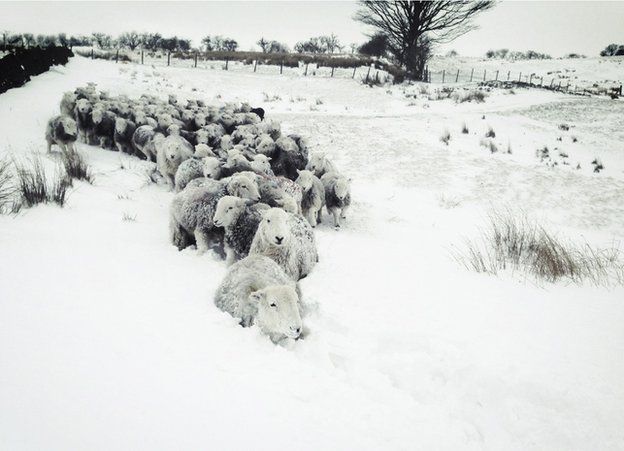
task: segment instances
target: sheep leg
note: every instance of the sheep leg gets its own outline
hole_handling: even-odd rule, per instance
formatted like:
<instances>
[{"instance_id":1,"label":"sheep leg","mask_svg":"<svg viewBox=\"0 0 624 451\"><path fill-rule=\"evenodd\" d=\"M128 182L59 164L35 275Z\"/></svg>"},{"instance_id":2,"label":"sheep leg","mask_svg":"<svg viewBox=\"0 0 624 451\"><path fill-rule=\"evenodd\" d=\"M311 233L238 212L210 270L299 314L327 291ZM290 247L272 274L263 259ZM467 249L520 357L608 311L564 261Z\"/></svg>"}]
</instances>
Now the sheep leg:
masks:
<instances>
[{"instance_id":1,"label":"sheep leg","mask_svg":"<svg viewBox=\"0 0 624 451\"><path fill-rule=\"evenodd\" d=\"M349 206L342 207L341 218L346 219L347 216L347 212L349 208Z\"/></svg>"},{"instance_id":2,"label":"sheep leg","mask_svg":"<svg viewBox=\"0 0 624 451\"><path fill-rule=\"evenodd\" d=\"M306 220L307 220L311 227L315 227L316 225L316 211L313 210L315 209L309 208L305 213Z\"/></svg>"},{"instance_id":3,"label":"sheep leg","mask_svg":"<svg viewBox=\"0 0 624 451\"><path fill-rule=\"evenodd\" d=\"M234 251L230 246L226 245L225 247L226 259L226 266L231 266L236 260L236 255Z\"/></svg>"},{"instance_id":4,"label":"sheep leg","mask_svg":"<svg viewBox=\"0 0 624 451\"><path fill-rule=\"evenodd\" d=\"M317 212L317 224L321 224L322 222L322 206Z\"/></svg>"},{"instance_id":5,"label":"sheep leg","mask_svg":"<svg viewBox=\"0 0 624 451\"><path fill-rule=\"evenodd\" d=\"M116 143L116 146L119 153L123 153L123 147L120 143Z\"/></svg>"},{"instance_id":6,"label":"sheep leg","mask_svg":"<svg viewBox=\"0 0 624 451\"><path fill-rule=\"evenodd\" d=\"M205 253L209 248L209 239L207 234L201 229L197 228L194 232L195 237L196 241L198 254L201 255Z\"/></svg>"},{"instance_id":7,"label":"sheep leg","mask_svg":"<svg viewBox=\"0 0 624 451\"><path fill-rule=\"evenodd\" d=\"M340 226L340 209L338 208L332 208L331 211L330 211L334 218L334 224L336 228L339 228Z\"/></svg>"},{"instance_id":8,"label":"sheep leg","mask_svg":"<svg viewBox=\"0 0 624 451\"><path fill-rule=\"evenodd\" d=\"M173 176L169 174L166 177L166 178L169 188L170 191L174 191L175 189L175 181L174 176Z\"/></svg>"},{"instance_id":9,"label":"sheep leg","mask_svg":"<svg viewBox=\"0 0 624 451\"><path fill-rule=\"evenodd\" d=\"M172 244L176 246L180 251L189 246L189 235L176 220L172 218L170 221L170 236Z\"/></svg>"},{"instance_id":10,"label":"sheep leg","mask_svg":"<svg viewBox=\"0 0 624 451\"><path fill-rule=\"evenodd\" d=\"M49 153L51 152L52 142L49 140L47 140L47 152Z\"/></svg>"}]
</instances>

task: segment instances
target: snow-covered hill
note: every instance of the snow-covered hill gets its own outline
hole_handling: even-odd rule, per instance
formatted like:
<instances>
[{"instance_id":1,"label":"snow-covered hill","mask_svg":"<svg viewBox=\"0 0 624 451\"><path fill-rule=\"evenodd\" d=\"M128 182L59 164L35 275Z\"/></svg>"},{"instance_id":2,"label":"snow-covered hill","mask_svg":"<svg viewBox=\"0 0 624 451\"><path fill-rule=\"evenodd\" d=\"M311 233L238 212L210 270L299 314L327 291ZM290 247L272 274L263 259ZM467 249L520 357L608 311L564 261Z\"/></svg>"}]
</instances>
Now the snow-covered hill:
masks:
<instances>
[{"instance_id":1,"label":"snow-covered hill","mask_svg":"<svg viewBox=\"0 0 624 451\"><path fill-rule=\"evenodd\" d=\"M255 329L244 329L212 304L212 296L225 271L225 264L210 255L198 256L192 248L179 253L168 241L167 214L172 194L148 181L146 163L108 151L79 146L95 175L95 184L76 183L65 208L42 206L0 218L0 448L5 449L410 449L615 450L624 448L624 288L539 283L523 274L509 272L496 277L468 272L452 258L452 251L484 226L489 211L505 208L522 211L556 234L597 246L618 246L624 236L624 102L535 91L494 91L480 104L431 99L416 86L366 87L351 79L327 79L129 65L75 58L65 67L59 67L0 97L0 154L20 158L32 152L44 153L43 126L56 113L62 93L90 81L114 94L175 93L180 97L250 101L281 121L284 131L308 135L313 150L326 152L353 181L354 207L342 231L325 224L316 230L321 262L301 286L312 313L304 319L307 336L285 347L275 346ZM489 126L501 151L493 154L480 144ZM534 152L547 145L554 157L543 162ZM606 169L595 174L590 161L599 157ZM438 139L446 128L452 134L448 147ZM459 133L464 121L470 133Z\"/></svg>"}]
</instances>

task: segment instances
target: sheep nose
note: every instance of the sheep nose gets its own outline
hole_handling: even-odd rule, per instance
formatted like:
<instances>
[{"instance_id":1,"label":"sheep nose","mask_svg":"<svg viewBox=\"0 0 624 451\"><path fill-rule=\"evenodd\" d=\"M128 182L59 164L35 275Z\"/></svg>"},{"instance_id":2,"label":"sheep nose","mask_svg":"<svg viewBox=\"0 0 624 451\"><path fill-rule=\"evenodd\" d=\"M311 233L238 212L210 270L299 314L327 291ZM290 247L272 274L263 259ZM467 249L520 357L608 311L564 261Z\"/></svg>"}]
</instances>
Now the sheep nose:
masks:
<instances>
[{"instance_id":1,"label":"sheep nose","mask_svg":"<svg viewBox=\"0 0 624 451\"><path fill-rule=\"evenodd\" d=\"M275 237L277 244L281 244L283 240L283 237L279 237L277 236Z\"/></svg>"}]
</instances>

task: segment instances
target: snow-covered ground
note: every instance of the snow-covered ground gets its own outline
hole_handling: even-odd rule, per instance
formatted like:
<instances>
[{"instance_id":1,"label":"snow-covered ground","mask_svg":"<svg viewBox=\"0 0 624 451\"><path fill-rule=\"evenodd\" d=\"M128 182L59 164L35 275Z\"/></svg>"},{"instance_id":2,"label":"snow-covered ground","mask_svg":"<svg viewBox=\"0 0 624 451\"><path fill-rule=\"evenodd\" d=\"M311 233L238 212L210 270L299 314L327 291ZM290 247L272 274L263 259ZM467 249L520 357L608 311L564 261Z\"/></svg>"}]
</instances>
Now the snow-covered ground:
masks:
<instances>
[{"instance_id":1,"label":"snow-covered ground","mask_svg":"<svg viewBox=\"0 0 624 451\"><path fill-rule=\"evenodd\" d=\"M140 66L73 58L66 67L56 67L22 87L0 95L0 153L22 157L31 152L45 153L43 134L46 120L57 111L61 93L91 81L114 94L177 93L179 97L249 101L283 122L283 130L308 135L314 151L325 151L353 181L354 207L342 231L325 224L316 230L321 262L300 285L312 312L304 319L307 336L285 347L275 346L255 329L244 329L212 304L212 296L226 269L223 262L190 249L180 252L168 243L167 216L172 193L147 181L145 162L83 145L80 149L95 173L95 184L76 183L65 208L40 206L0 220L0 449L359 449L616 450L624 448L624 288L538 283L519 272L490 276L465 271L450 255L468 237L476 236L489 212L503 207L522 211L558 235L599 246L619 246L624 236L624 102L526 90L492 92L481 105L409 96L417 86L370 88L351 80ZM493 154L479 144L489 126L501 151ZM541 162L534 151L548 145L552 158ZM606 169L595 174L590 161L598 157ZM438 139L446 128L452 133L448 147ZM464 121L471 132L459 133Z\"/></svg>"}]
</instances>

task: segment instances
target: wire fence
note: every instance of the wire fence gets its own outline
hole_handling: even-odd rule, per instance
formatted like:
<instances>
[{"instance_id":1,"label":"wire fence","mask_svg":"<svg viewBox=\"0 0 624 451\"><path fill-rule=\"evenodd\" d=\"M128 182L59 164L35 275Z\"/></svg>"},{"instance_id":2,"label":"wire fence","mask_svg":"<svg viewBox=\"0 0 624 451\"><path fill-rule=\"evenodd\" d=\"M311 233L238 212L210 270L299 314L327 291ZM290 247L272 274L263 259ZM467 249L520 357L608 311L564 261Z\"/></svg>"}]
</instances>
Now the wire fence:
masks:
<instances>
[{"instance_id":1,"label":"wire fence","mask_svg":"<svg viewBox=\"0 0 624 451\"><path fill-rule=\"evenodd\" d=\"M574 82L568 78L554 77L546 77L532 73L514 72L510 70L503 71L499 70L476 69L464 70L459 69L431 71L426 67L424 78L427 83L448 84L461 84L478 82L483 83L497 83L539 88L574 94L622 96L622 84L600 84L587 81Z\"/></svg>"}]
</instances>

